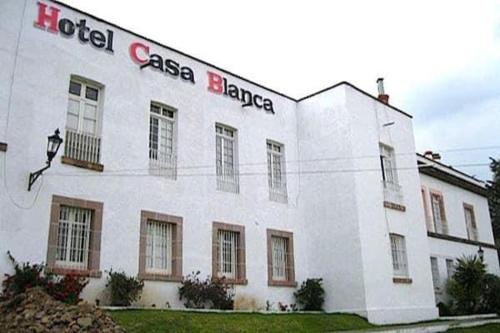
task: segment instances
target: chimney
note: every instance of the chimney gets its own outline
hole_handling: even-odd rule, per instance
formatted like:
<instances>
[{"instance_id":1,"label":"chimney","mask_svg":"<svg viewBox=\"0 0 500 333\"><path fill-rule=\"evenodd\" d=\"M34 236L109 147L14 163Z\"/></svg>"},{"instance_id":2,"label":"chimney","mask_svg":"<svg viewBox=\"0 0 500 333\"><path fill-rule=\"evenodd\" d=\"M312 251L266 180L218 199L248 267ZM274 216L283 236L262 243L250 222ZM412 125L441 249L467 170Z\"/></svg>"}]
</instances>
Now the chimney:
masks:
<instances>
[{"instance_id":1,"label":"chimney","mask_svg":"<svg viewBox=\"0 0 500 333\"><path fill-rule=\"evenodd\" d=\"M382 103L387 104L388 104L389 99L389 95L385 94L383 80L385 79L381 78L377 78L378 92L379 93L378 98Z\"/></svg>"},{"instance_id":2,"label":"chimney","mask_svg":"<svg viewBox=\"0 0 500 333\"><path fill-rule=\"evenodd\" d=\"M439 153L435 153L432 151L427 151L424 153L424 157L425 157L432 160L439 161L441 159L441 155Z\"/></svg>"}]
</instances>

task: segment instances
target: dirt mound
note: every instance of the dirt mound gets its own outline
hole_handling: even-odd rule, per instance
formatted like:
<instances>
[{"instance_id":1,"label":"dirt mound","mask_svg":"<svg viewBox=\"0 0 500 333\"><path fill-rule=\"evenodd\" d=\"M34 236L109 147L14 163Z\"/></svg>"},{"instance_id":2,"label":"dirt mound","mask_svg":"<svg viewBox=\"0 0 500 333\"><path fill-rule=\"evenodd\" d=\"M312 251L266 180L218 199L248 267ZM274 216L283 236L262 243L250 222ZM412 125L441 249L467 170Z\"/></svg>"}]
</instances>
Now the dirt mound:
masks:
<instances>
[{"instance_id":1,"label":"dirt mound","mask_svg":"<svg viewBox=\"0 0 500 333\"><path fill-rule=\"evenodd\" d=\"M58 301L49 296L41 288L34 288L0 303L0 332L4 333L11 332L32 332L36 333L47 332L77 332L119 333L126 332L116 324L113 321L106 313L92 305L84 303L77 305L68 305Z\"/></svg>"}]
</instances>

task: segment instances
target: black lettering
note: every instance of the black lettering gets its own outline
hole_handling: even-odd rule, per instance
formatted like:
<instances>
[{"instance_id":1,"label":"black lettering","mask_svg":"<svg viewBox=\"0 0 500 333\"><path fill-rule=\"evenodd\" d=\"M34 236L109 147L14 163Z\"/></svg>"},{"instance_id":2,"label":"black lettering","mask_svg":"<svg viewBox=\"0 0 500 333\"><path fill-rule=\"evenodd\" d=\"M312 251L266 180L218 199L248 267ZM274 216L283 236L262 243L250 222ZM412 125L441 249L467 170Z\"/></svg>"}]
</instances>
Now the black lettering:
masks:
<instances>
[{"instance_id":1,"label":"black lettering","mask_svg":"<svg viewBox=\"0 0 500 333\"><path fill-rule=\"evenodd\" d=\"M227 96L228 94L228 90L227 79L225 78L223 78L223 94Z\"/></svg>"},{"instance_id":2,"label":"black lettering","mask_svg":"<svg viewBox=\"0 0 500 333\"><path fill-rule=\"evenodd\" d=\"M229 84L228 87L228 93L230 97L235 98L239 100L239 88L232 84Z\"/></svg>"},{"instance_id":3,"label":"black lettering","mask_svg":"<svg viewBox=\"0 0 500 333\"><path fill-rule=\"evenodd\" d=\"M179 76L179 63L175 62L174 60L168 59L166 60L165 61L165 71L173 76Z\"/></svg>"},{"instance_id":4,"label":"black lettering","mask_svg":"<svg viewBox=\"0 0 500 333\"><path fill-rule=\"evenodd\" d=\"M241 89L241 97L240 101L244 103L243 107L244 106L252 106L253 104L252 98L252 94L251 92L246 90L242 88Z\"/></svg>"},{"instance_id":5,"label":"black lettering","mask_svg":"<svg viewBox=\"0 0 500 333\"><path fill-rule=\"evenodd\" d=\"M181 70L181 78L187 81L189 81L193 83L194 85L195 81L194 76L194 72L188 67L182 67Z\"/></svg>"},{"instance_id":6,"label":"black lettering","mask_svg":"<svg viewBox=\"0 0 500 333\"><path fill-rule=\"evenodd\" d=\"M105 36L102 32L95 30L90 32L90 40L92 44L93 45L98 48L103 48L106 44L106 40Z\"/></svg>"},{"instance_id":7,"label":"black lettering","mask_svg":"<svg viewBox=\"0 0 500 333\"><path fill-rule=\"evenodd\" d=\"M114 52L113 47L113 31L109 30L107 30L107 33L108 35L106 39L107 41L106 50L112 52Z\"/></svg>"},{"instance_id":8,"label":"black lettering","mask_svg":"<svg viewBox=\"0 0 500 333\"><path fill-rule=\"evenodd\" d=\"M71 36L74 34L75 30L75 25L71 20L63 18L59 21L58 26L61 33L66 36Z\"/></svg>"},{"instance_id":9,"label":"black lettering","mask_svg":"<svg viewBox=\"0 0 500 333\"><path fill-rule=\"evenodd\" d=\"M81 19L77 25L78 29L79 27L78 36L81 42L87 42L90 40L84 34L90 30L86 25L86 21L85 19Z\"/></svg>"},{"instance_id":10,"label":"black lettering","mask_svg":"<svg viewBox=\"0 0 500 333\"><path fill-rule=\"evenodd\" d=\"M150 62L151 66L162 71L164 71L163 63L163 59L159 55L155 54L151 54L153 55L150 55L149 64Z\"/></svg>"},{"instance_id":11,"label":"black lettering","mask_svg":"<svg viewBox=\"0 0 500 333\"><path fill-rule=\"evenodd\" d=\"M273 107L272 101L266 98L265 100L264 98L264 110L268 112L270 112L274 114L275 113Z\"/></svg>"},{"instance_id":12,"label":"black lettering","mask_svg":"<svg viewBox=\"0 0 500 333\"><path fill-rule=\"evenodd\" d=\"M253 103L256 107L260 109L261 108L263 107L262 102L261 104L262 100L262 97L259 95L254 95L253 99ZM257 101L259 100L260 102Z\"/></svg>"}]
</instances>

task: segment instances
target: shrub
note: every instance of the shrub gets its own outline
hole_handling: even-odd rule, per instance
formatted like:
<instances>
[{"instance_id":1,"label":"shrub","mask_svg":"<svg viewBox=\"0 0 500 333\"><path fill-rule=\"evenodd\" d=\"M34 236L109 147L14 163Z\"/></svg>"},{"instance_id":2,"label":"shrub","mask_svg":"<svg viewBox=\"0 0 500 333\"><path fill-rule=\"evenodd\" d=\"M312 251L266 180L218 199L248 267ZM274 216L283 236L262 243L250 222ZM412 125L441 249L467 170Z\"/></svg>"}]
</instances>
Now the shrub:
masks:
<instances>
[{"instance_id":1,"label":"shrub","mask_svg":"<svg viewBox=\"0 0 500 333\"><path fill-rule=\"evenodd\" d=\"M200 273L198 270L195 274L194 272L183 279L179 288L179 300L185 300L184 306L188 308L195 308L199 309L204 308L228 310L234 308L234 293L232 287L226 283L224 278L215 278L213 279L208 276L204 281L199 278Z\"/></svg>"},{"instance_id":2,"label":"shrub","mask_svg":"<svg viewBox=\"0 0 500 333\"><path fill-rule=\"evenodd\" d=\"M444 316L448 316L452 315L451 309L450 309L449 305L446 304L442 302L439 302L437 305L437 306L439 310L439 315L440 317Z\"/></svg>"},{"instance_id":3,"label":"shrub","mask_svg":"<svg viewBox=\"0 0 500 333\"><path fill-rule=\"evenodd\" d=\"M57 300L61 301L68 304L77 304L81 300L79 296L84 288L88 283L88 279L74 275L69 274L55 282L49 281L46 288L48 294Z\"/></svg>"},{"instance_id":4,"label":"shrub","mask_svg":"<svg viewBox=\"0 0 500 333\"><path fill-rule=\"evenodd\" d=\"M111 269L108 273L108 280L106 286L110 288L111 306L129 306L132 302L136 301L139 297L144 285L143 281L136 278L127 276L124 272L113 272Z\"/></svg>"},{"instance_id":5,"label":"shrub","mask_svg":"<svg viewBox=\"0 0 500 333\"><path fill-rule=\"evenodd\" d=\"M19 293L23 293L26 289L39 286L46 289L48 283L52 278L51 274L44 275L45 264L31 264L28 262L20 264L13 257L10 252L7 252L8 257L14 266L14 275L5 274L6 279L2 283L3 289L2 291L3 297L8 298Z\"/></svg>"},{"instance_id":6,"label":"shrub","mask_svg":"<svg viewBox=\"0 0 500 333\"><path fill-rule=\"evenodd\" d=\"M80 300L79 296L84 287L88 284L88 280L82 277L78 277L73 275L66 275L62 278L58 278L53 274L44 273L45 265L43 264L18 263L11 254L7 252L8 257L14 266L15 273L12 275L6 274L6 278L2 284L3 286L2 297L6 298L10 298L15 295L25 292L27 288L40 287L48 294L60 301L70 304L77 304Z\"/></svg>"},{"instance_id":7,"label":"shrub","mask_svg":"<svg viewBox=\"0 0 500 333\"><path fill-rule=\"evenodd\" d=\"M500 314L500 278L493 274L486 274L483 279L482 287L481 300L481 312L486 313L495 313Z\"/></svg>"},{"instance_id":8,"label":"shrub","mask_svg":"<svg viewBox=\"0 0 500 333\"><path fill-rule=\"evenodd\" d=\"M321 311L323 306L325 293L322 284L323 279L319 278L315 278L311 279L308 279L302 283L300 289L295 292L294 295L298 304L299 304L302 310L309 311Z\"/></svg>"},{"instance_id":9,"label":"shrub","mask_svg":"<svg viewBox=\"0 0 500 333\"><path fill-rule=\"evenodd\" d=\"M483 291L483 286L482 286L486 273L486 265L478 258L475 256L467 256L457 259L457 262L454 275L449 280L447 286L447 290L452 299L452 311L457 314L469 314L478 313L480 310L481 295Z\"/></svg>"}]
</instances>

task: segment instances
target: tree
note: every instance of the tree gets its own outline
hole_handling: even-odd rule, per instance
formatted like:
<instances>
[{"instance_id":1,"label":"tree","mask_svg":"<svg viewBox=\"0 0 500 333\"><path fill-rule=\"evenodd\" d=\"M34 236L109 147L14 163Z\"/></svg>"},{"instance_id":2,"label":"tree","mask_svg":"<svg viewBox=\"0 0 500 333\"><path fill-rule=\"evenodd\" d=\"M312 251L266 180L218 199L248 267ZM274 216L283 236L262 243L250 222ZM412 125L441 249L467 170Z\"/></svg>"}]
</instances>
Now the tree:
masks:
<instances>
[{"instance_id":1,"label":"tree","mask_svg":"<svg viewBox=\"0 0 500 333\"><path fill-rule=\"evenodd\" d=\"M494 237L496 241L497 245L500 245L500 158L496 160L490 157L491 161L490 168L493 174L492 181L489 182L488 187L488 198L493 229Z\"/></svg>"},{"instance_id":2,"label":"tree","mask_svg":"<svg viewBox=\"0 0 500 333\"><path fill-rule=\"evenodd\" d=\"M457 263L455 266L455 272L452 277L448 280L447 287L447 291L452 299L452 309L457 314L473 314L480 311L481 299L483 292L483 283L485 279L486 271L486 265L481 259L474 255L472 256L464 256L457 259Z\"/></svg>"}]
</instances>

